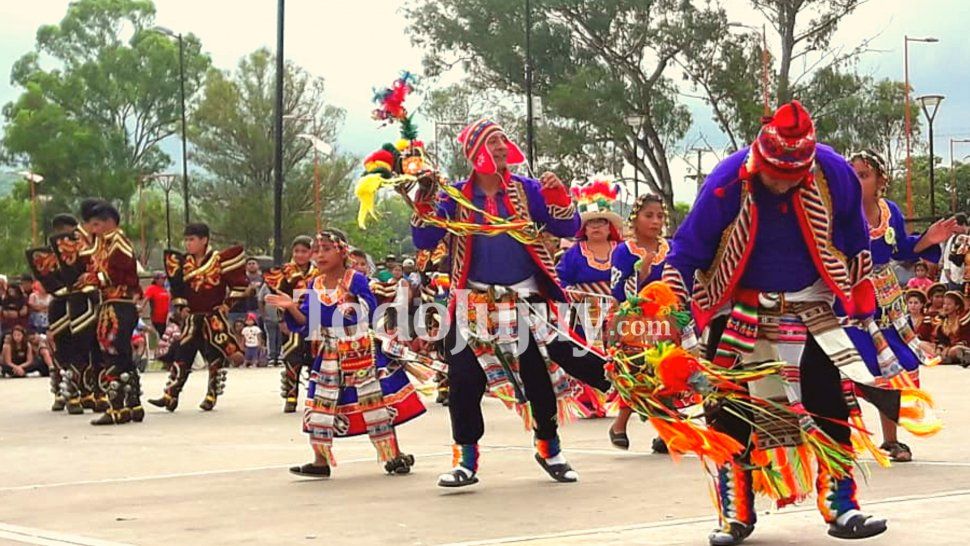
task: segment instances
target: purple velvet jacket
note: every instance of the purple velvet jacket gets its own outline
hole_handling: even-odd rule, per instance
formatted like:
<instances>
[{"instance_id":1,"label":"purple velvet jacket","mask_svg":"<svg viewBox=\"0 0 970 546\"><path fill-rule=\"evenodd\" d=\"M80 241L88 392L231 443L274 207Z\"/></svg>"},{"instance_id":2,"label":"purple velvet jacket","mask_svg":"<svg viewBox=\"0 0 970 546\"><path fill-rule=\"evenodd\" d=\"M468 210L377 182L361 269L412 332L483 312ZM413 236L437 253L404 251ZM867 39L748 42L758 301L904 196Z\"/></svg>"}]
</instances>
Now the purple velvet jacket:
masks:
<instances>
[{"instance_id":1,"label":"purple velvet jacket","mask_svg":"<svg viewBox=\"0 0 970 546\"><path fill-rule=\"evenodd\" d=\"M722 161L707 178L692 208L674 237L664 276L683 299L690 299L698 326L702 328L719 308L730 302L735 290L796 291L804 288L821 278L852 315L867 314L874 310L875 300L868 274L872 268L868 227L862 208L861 188L854 171L845 159L828 146L818 144L816 155L816 170L801 185L781 196L772 195L755 176L749 176L745 167L750 148L742 149Z\"/></svg>"}]
</instances>

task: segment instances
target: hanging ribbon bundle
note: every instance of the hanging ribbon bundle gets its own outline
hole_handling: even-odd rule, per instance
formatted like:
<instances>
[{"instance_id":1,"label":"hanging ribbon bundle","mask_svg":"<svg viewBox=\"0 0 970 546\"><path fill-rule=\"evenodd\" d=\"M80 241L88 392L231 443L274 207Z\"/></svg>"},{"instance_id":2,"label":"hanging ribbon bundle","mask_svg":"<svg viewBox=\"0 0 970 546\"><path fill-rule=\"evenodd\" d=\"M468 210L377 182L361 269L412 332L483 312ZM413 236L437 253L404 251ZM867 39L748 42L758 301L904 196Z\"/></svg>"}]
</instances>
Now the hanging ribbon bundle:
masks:
<instances>
[{"instance_id":1,"label":"hanging ribbon bundle","mask_svg":"<svg viewBox=\"0 0 970 546\"><path fill-rule=\"evenodd\" d=\"M803 484L794 471L815 462L834 476L846 475L855 464L852 449L836 442L815 425L815 419L827 419L806 411L800 404L790 404L750 394L746 384L765 379L783 380L783 362L770 362L727 369L695 356L676 345L677 332L689 316L679 308L675 294L663 282L653 282L618 307L610 319L613 341L606 372L623 401L656 429L673 456L695 452L703 461L723 465L747 449L733 438L708 427L701 418L708 411L726 411L750 425L754 435L768 437L783 427L795 426L799 440L792 456L798 463L782 464L771 457L771 451L752 450L752 464L759 490L780 502L788 502L800 496L804 489L811 490L811 483ZM844 424L863 434L869 434L857 424L846 422Z\"/></svg>"}]
</instances>

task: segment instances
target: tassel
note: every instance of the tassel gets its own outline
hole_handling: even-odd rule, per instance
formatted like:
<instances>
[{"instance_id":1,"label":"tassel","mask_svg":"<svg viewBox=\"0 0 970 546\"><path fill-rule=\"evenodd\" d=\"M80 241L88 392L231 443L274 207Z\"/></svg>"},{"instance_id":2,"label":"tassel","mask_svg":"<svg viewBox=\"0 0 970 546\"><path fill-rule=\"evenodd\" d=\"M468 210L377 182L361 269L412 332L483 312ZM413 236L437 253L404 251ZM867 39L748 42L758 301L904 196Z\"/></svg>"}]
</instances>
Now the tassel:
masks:
<instances>
[{"instance_id":1,"label":"tassel","mask_svg":"<svg viewBox=\"0 0 970 546\"><path fill-rule=\"evenodd\" d=\"M891 463L887 455L875 445L871 438L871 434L865 427L861 414L855 413L850 415L849 420L851 427L851 440L853 448L856 453L860 453L869 452L875 459L878 464L883 467L890 467Z\"/></svg>"},{"instance_id":2,"label":"tassel","mask_svg":"<svg viewBox=\"0 0 970 546\"><path fill-rule=\"evenodd\" d=\"M933 402L931 397L923 391L918 389L902 389L900 393L899 424L912 434L919 436L930 436L942 430L942 423L933 413Z\"/></svg>"},{"instance_id":3,"label":"tassel","mask_svg":"<svg viewBox=\"0 0 970 546\"><path fill-rule=\"evenodd\" d=\"M681 454L691 452L720 466L730 462L744 450L744 446L730 436L714 430L699 426L689 421L669 420L652 417L648 420L668 447L672 457L676 462Z\"/></svg>"}]
</instances>

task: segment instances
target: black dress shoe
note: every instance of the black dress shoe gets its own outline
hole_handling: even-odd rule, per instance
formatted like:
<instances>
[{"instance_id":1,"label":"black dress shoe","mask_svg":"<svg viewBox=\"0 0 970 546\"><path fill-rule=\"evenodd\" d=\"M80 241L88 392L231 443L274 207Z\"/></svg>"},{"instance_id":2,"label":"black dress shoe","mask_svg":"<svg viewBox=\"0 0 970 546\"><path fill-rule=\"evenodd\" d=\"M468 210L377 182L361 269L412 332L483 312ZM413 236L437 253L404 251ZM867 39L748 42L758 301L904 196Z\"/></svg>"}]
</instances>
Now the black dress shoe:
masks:
<instances>
[{"instance_id":1,"label":"black dress shoe","mask_svg":"<svg viewBox=\"0 0 970 546\"><path fill-rule=\"evenodd\" d=\"M612 445L617 448L624 450L628 450L630 446L630 442L628 437L625 432L616 433L611 427L609 430L609 437Z\"/></svg>"},{"instance_id":2,"label":"black dress shoe","mask_svg":"<svg viewBox=\"0 0 970 546\"><path fill-rule=\"evenodd\" d=\"M312 463L308 463L303 465L290 467L289 472L302 477L317 478L328 478L331 474L331 468L327 465L316 465Z\"/></svg>"}]
</instances>

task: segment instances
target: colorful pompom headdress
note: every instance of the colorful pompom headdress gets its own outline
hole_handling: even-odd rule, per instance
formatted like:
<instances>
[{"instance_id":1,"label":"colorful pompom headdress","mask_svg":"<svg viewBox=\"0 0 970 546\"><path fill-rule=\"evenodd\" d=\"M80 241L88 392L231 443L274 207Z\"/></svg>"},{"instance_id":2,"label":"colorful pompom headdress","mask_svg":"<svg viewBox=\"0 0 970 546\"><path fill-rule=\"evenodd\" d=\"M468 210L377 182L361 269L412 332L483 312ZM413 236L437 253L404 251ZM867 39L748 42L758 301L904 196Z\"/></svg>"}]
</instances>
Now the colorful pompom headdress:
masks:
<instances>
[{"instance_id":1,"label":"colorful pompom headdress","mask_svg":"<svg viewBox=\"0 0 970 546\"><path fill-rule=\"evenodd\" d=\"M457 140L462 146L463 153L475 171L481 174L496 174L497 166L494 159L485 144L491 136L498 134L504 137L508 149L506 163L510 166L525 163L525 156L519 147L509 139L503 128L493 121L486 118L482 118L465 127L458 136Z\"/></svg>"},{"instance_id":2,"label":"colorful pompom headdress","mask_svg":"<svg viewBox=\"0 0 970 546\"><path fill-rule=\"evenodd\" d=\"M588 221L599 218L609 220L618 240L623 228L622 218L616 211L620 204L618 200L620 186L607 178L595 178L589 182L575 184L571 187L570 192L576 203L577 209L581 216L581 226L577 237L582 237L585 226Z\"/></svg>"},{"instance_id":3,"label":"colorful pompom headdress","mask_svg":"<svg viewBox=\"0 0 970 546\"><path fill-rule=\"evenodd\" d=\"M415 77L408 72L404 72L391 86L375 93L374 102L380 106L373 111L372 118L390 124L399 123L401 138L393 143L387 143L364 159L364 174L358 181L355 193L360 202L358 221L359 227L364 228L367 215L376 218L375 201L377 191L390 181L403 175L416 176L430 168L426 158L424 142L418 140L417 127L413 121L413 114L408 112L404 103L407 97L414 89Z\"/></svg>"}]
</instances>

